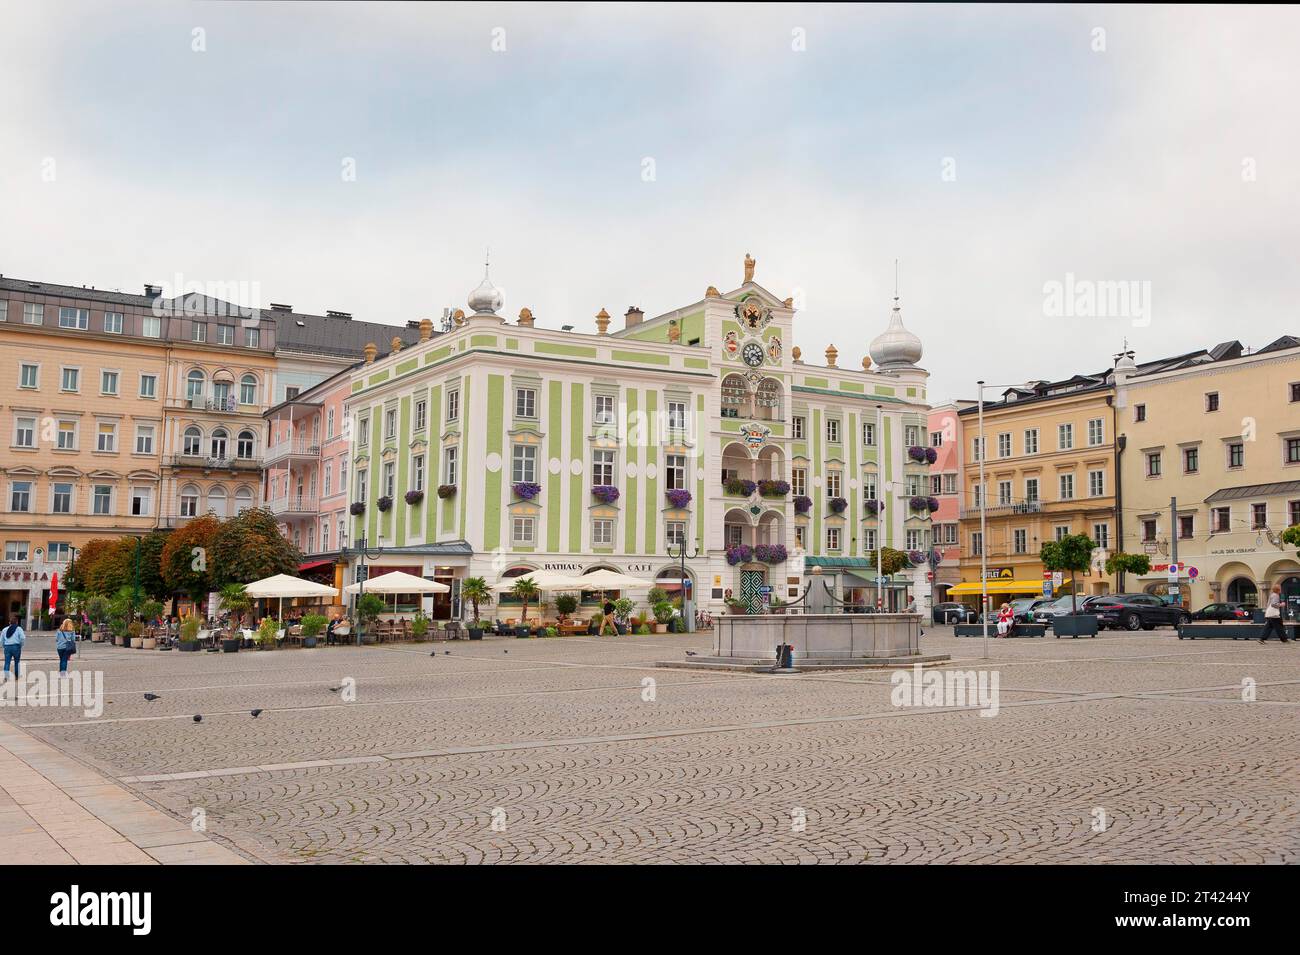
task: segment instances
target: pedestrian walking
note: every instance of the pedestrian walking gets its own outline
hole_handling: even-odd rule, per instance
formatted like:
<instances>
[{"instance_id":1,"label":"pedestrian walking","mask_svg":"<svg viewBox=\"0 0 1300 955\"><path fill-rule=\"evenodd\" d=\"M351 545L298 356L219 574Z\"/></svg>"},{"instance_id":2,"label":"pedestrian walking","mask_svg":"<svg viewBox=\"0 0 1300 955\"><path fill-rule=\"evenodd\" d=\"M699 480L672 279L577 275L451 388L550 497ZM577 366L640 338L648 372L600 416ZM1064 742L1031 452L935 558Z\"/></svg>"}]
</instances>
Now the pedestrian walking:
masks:
<instances>
[{"instance_id":1,"label":"pedestrian walking","mask_svg":"<svg viewBox=\"0 0 1300 955\"><path fill-rule=\"evenodd\" d=\"M0 640L3 644L5 679L9 676L11 660L15 679L20 676L20 661L22 648L25 642L26 635L20 624L20 618L18 614L13 614L10 625L4 629Z\"/></svg>"},{"instance_id":2,"label":"pedestrian walking","mask_svg":"<svg viewBox=\"0 0 1300 955\"><path fill-rule=\"evenodd\" d=\"M56 634L56 649L59 659L59 672L61 676L67 675L69 659L76 651L76 629L71 617L65 617Z\"/></svg>"},{"instance_id":3,"label":"pedestrian walking","mask_svg":"<svg viewBox=\"0 0 1300 955\"><path fill-rule=\"evenodd\" d=\"M1269 595L1264 614L1265 620L1264 629L1259 639L1259 643L1265 643L1271 634L1276 633L1279 639L1283 644L1289 642L1286 636L1282 621L1281 608L1281 585L1274 585Z\"/></svg>"}]
</instances>

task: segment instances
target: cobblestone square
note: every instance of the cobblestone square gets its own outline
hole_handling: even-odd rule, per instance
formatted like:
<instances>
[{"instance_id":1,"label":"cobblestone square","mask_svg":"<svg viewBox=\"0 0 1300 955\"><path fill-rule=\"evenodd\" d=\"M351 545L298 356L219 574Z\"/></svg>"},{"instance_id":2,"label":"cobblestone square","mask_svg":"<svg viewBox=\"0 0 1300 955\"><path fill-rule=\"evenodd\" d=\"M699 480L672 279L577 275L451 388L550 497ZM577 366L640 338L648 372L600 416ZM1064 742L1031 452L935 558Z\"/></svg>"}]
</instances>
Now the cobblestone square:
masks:
<instances>
[{"instance_id":1,"label":"cobblestone square","mask_svg":"<svg viewBox=\"0 0 1300 955\"><path fill-rule=\"evenodd\" d=\"M890 670L778 676L658 668L709 644L696 635L434 643L223 654L135 651L86 643L74 666L104 671L107 703L97 721L66 709L2 708L0 718L187 826L201 808L209 840L256 862L604 862L1281 863L1297 861L1297 715L1300 652L1275 643L1177 640L1172 631L1102 634L1097 640L990 640L990 660L980 660L981 643L934 629L923 637L923 650L953 654L949 669L989 669L999 676L1000 712L990 719L972 708L898 708L891 701ZM27 666L52 670L53 647L41 636L30 641ZM1246 679L1255 681L1255 702L1241 700Z\"/></svg>"}]
</instances>

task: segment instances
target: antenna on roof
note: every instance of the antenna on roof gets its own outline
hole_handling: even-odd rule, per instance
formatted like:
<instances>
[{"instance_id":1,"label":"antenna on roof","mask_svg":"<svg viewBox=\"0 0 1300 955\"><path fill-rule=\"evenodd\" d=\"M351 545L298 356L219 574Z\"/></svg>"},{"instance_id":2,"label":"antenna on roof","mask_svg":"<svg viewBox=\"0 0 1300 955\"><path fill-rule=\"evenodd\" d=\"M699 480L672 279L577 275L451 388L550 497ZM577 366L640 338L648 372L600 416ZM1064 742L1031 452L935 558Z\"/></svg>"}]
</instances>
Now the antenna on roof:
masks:
<instances>
[{"instance_id":1,"label":"antenna on roof","mask_svg":"<svg viewBox=\"0 0 1300 955\"><path fill-rule=\"evenodd\" d=\"M896 303L899 298L899 261L896 257L895 262L895 280L894 299Z\"/></svg>"}]
</instances>

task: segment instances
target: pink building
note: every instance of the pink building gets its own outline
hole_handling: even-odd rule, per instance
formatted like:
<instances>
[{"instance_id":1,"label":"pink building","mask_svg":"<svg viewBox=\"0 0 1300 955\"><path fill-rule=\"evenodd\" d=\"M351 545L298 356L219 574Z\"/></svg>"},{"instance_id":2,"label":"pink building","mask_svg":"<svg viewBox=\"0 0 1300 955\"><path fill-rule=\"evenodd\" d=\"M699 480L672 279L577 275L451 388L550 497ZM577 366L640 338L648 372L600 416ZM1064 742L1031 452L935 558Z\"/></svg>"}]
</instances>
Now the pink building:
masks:
<instances>
[{"instance_id":1,"label":"pink building","mask_svg":"<svg viewBox=\"0 0 1300 955\"><path fill-rule=\"evenodd\" d=\"M940 500L939 510L933 514L932 547L943 556L936 570L932 603L936 604L945 601L947 589L961 581L959 562L961 545L959 527L963 462L962 422L957 412L972 403L962 400L935 407L928 413L929 444L936 451L937 459L930 467L931 494Z\"/></svg>"},{"instance_id":2,"label":"pink building","mask_svg":"<svg viewBox=\"0 0 1300 955\"><path fill-rule=\"evenodd\" d=\"M305 554L303 569L328 582L342 583L334 571L346 522L348 479L348 441L343 404L350 391L350 371L346 369L268 410L269 436L265 463L264 496L268 507L280 521L285 534Z\"/></svg>"}]
</instances>

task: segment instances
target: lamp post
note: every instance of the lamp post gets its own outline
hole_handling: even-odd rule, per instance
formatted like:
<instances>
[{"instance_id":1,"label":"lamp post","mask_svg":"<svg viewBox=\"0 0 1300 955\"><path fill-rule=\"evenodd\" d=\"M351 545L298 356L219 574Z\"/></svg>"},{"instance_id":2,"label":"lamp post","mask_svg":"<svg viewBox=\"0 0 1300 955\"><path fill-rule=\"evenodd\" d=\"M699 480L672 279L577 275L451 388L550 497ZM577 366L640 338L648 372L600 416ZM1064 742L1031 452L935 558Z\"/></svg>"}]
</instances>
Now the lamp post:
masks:
<instances>
[{"instance_id":1,"label":"lamp post","mask_svg":"<svg viewBox=\"0 0 1300 955\"><path fill-rule=\"evenodd\" d=\"M357 626L356 645L360 646L362 638L361 621L359 610L359 604L364 595L364 585L366 578L365 568L367 560L375 561L383 554L382 536L381 534L379 547L372 553L367 548L367 539L364 532L359 539L356 547L351 549L358 556L359 566L358 582L359 586L356 605L357 609ZM343 552L347 553L349 549L344 545Z\"/></svg>"},{"instance_id":2,"label":"lamp post","mask_svg":"<svg viewBox=\"0 0 1300 955\"><path fill-rule=\"evenodd\" d=\"M694 613L690 612L692 601L687 599L687 579L685 569L685 563L687 559L696 559L699 555L699 550L689 551L684 533L674 553L674 545L669 545L667 552L669 558L680 562L680 582L682 597L682 615L686 628L686 632L691 633L695 632L695 622Z\"/></svg>"}]
</instances>

